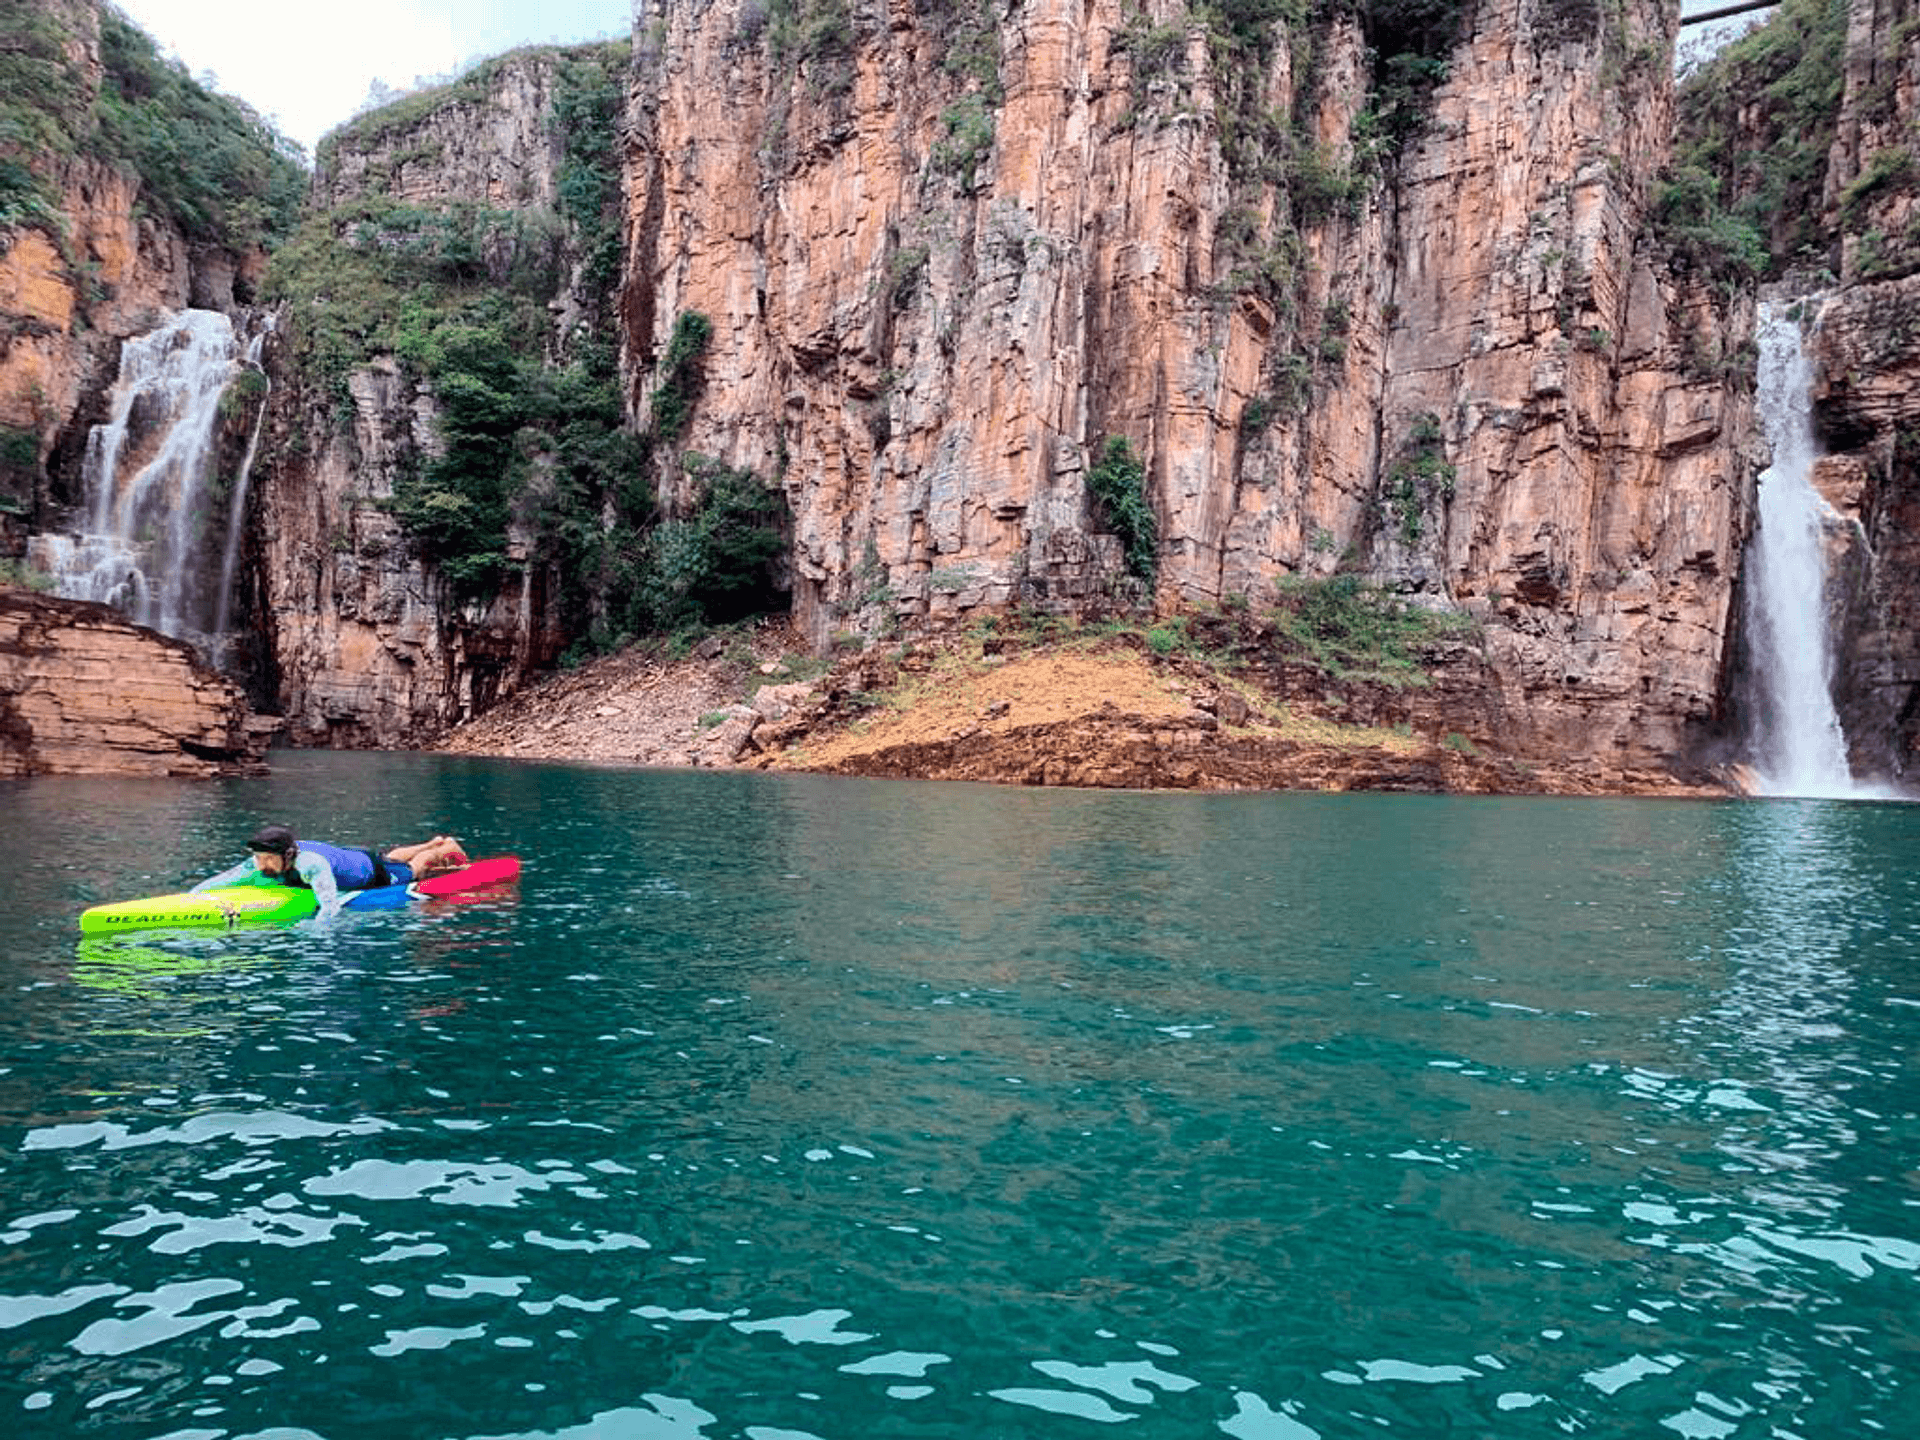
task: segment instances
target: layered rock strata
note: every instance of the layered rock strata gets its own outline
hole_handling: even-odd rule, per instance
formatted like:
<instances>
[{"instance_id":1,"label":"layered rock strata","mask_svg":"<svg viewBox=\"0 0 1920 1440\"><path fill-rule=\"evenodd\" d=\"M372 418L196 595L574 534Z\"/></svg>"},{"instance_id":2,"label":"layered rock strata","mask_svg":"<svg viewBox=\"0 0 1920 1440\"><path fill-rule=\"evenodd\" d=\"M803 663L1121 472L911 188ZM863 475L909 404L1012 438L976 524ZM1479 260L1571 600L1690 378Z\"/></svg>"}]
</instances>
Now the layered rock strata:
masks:
<instances>
[{"instance_id":1,"label":"layered rock strata","mask_svg":"<svg viewBox=\"0 0 1920 1440\"><path fill-rule=\"evenodd\" d=\"M1834 694L1858 774L1910 782L1920 775L1920 440L1920 282L1920 274L1849 286L1825 301L1813 331L1816 415L1831 451L1816 464L1815 484L1849 526L1831 552L1837 562L1829 579L1839 661Z\"/></svg>"},{"instance_id":2,"label":"layered rock strata","mask_svg":"<svg viewBox=\"0 0 1920 1440\"><path fill-rule=\"evenodd\" d=\"M1754 468L1747 382L1688 357L1732 353L1749 319L1668 270L1643 228L1646 180L1663 157L1670 121L1672 16L1663 5L1629 2L1616 17L1546 0L1489 0L1450 57L1427 124L1394 162L1355 129L1368 97L1368 36L1341 18L1271 46L1257 82L1264 110L1290 120L1275 147L1249 167L1199 21L1039 0L996 25L996 79L943 63L954 41L905 5L855 4L846 54L779 55L755 43L747 3L701 6L641 5L637 21L662 39L637 65L626 303L636 396L645 394L675 316L697 310L715 323L706 391L685 446L781 478L795 515L795 621L819 644L840 630L1016 602L1088 607L1127 589L1119 542L1087 497L1087 469L1105 436L1125 436L1142 456L1162 542L1156 597L1161 606L1261 593L1280 576L1354 569L1483 618L1499 725L1518 748L1622 767L1671 763L1713 722ZM1181 26L1170 65L1147 74L1142 25Z\"/></svg>"},{"instance_id":3,"label":"layered rock strata","mask_svg":"<svg viewBox=\"0 0 1920 1440\"><path fill-rule=\"evenodd\" d=\"M534 49L494 58L454 82L349 122L320 143L309 204L327 210L370 195L428 206L456 199L507 210L555 205L561 150L550 120L554 77L551 51Z\"/></svg>"},{"instance_id":4,"label":"layered rock strata","mask_svg":"<svg viewBox=\"0 0 1920 1440\"><path fill-rule=\"evenodd\" d=\"M190 306L231 312L261 271L262 254L191 239L148 189L135 164L104 159L95 136L102 86L113 83L103 53L101 6L94 0L37 0L9 17L9 34L47 65L48 93L15 93L8 100L75 129L62 135L9 132L5 154L29 202L0 233L0 427L6 442L0 461L0 561L18 562L37 532L67 533L85 500L81 483L89 430L104 419L124 339L156 329L171 314ZM253 721L239 691L202 665L192 651L105 610L8 590L0 593L0 774L65 773L215 774L257 766L272 724ZM244 434L219 456L229 474L236 465Z\"/></svg>"},{"instance_id":5,"label":"layered rock strata","mask_svg":"<svg viewBox=\"0 0 1920 1440\"><path fill-rule=\"evenodd\" d=\"M1836 695L1856 772L1908 782L1920 777L1920 228L1920 161L1912 137L1912 118L1920 91L1920 33L1907 6L1892 0L1851 0L1848 11L1844 98L1827 176L1829 222L1843 236L1840 286L1813 305L1814 396L1818 426L1830 452L1816 467L1816 484L1854 529L1855 543L1843 546L1834 597L1840 643Z\"/></svg>"},{"instance_id":6,"label":"layered rock strata","mask_svg":"<svg viewBox=\"0 0 1920 1440\"><path fill-rule=\"evenodd\" d=\"M267 683L260 701L286 717L289 740L301 745L401 748L484 710L498 695L514 689L530 668L551 664L562 643L537 569L523 565L514 585L488 600L462 608L445 581L409 542L391 508L399 477L437 451L437 407L429 387L403 373L392 358L380 358L349 376L350 406L340 411L294 395L271 418L272 456L257 475L248 609L258 617Z\"/></svg>"},{"instance_id":7,"label":"layered rock strata","mask_svg":"<svg viewBox=\"0 0 1920 1440\"><path fill-rule=\"evenodd\" d=\"M1827 167L1823 199L1827 230L1840 238L1840 274L1843 282L1871 280L1920 269L1920 156L1915 152L1913 118L1920 107L1920 27L1914 23L1911 7L1896 0L1848 0L1841 108Z\"/></svg>"},{"instance_id":8,"label":"layered rock strata","mask_svg":"<svg viewBox=\"0 0 1920 1440\"><path fill-rule=\"evenodd\" d=\"M238 688L205 665L189 646L129 622L103 605L58 599L0 586L0 777L52 774L120 774L196 777L256 771L279 722L253 717Z\"/></svg>"}]
</instances>

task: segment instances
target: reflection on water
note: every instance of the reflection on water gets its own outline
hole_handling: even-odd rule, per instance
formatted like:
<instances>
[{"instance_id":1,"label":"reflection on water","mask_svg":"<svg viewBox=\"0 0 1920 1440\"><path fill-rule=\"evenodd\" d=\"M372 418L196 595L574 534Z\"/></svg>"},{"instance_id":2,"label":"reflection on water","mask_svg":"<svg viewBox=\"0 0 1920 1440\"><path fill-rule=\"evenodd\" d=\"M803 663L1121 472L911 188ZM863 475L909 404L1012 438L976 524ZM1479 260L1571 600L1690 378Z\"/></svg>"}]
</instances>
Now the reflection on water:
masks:
<instances>
[{"instance_id":1,"label":"reflection on water","mask_svg":"<svg viewBox=\"0 0 1920 1440\"><path fill-rule=\"evenodd\" d=\"M1898 1429L1915 1404L1919 1093L1908 1071L1920 1014L1912 811L1900 807L1459 801L1418 797L1112 796L495 765L421 757L292 756L272 780L119 796L128 846L95 844L93 791L38 782L8 792L25 824L0 842L23 897L0 923L10 1005L0 1055L0 1332L9 1344L0 1407L20 1434L625 1437L1161 1434L1288 1440L1379 1434L1823 1436ZM451 831L529 861L517 892L238 934L73 940L72 916L87 902L192 879L264 817L323 814L342 835Z\"/></svg>"}]
</instances>

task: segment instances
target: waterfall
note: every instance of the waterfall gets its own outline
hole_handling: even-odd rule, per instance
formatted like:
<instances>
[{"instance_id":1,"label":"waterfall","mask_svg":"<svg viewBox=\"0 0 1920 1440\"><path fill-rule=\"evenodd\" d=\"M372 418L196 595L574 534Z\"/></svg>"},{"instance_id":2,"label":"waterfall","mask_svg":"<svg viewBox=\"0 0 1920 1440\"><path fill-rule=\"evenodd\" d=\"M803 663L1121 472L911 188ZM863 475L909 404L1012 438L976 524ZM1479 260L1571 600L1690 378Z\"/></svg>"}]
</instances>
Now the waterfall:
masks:
<instances>
[{"instance_id":1,"label":"waterfall","mask_svg":"<svg viewBox=\"0 0 1920 1440\"><path fill-rule=\"evenodd\" d=\"M1814 487L1811 476L1818 449L1811 419L1811 368L1799 324L1780 301L1761 306L1758 329L1760 352L1758 407L1773 453L1773 463L1759 478L1759 524L1748 555L1746 603L1758 705L1755 762L1763 794L1820 797L1853 797L1867 794L1851 778L1845 737L1832 696L1833 660L1829 643L1826 530L1846 524Z\"/></svg>"},{"instance_id":2,"label":"waterfall","mask_svg":"<svg viewBox=\"0 0 1920 1440\"><path fill-rule=\"evenodd\" d=\"M245 364L257 370L261 337L255 337L241 357L231 320L219 312L190 309L175 313L155 331L124 341L106 423L94 427L88 438L82 474L86 497L85 531L77 535L42 535L35 539L36 561L53 576L58 594L112 604L138 622L211 649L225 624L231 558L216 571L208 534L216 528L216 477L212 474L222 396ZM230 550L237 550L239 507L245 502L243 474L224 525ZM257 416L247 463L260 432ZM216 574L219 590L208 595Z\"/></svg>"}]
</instances>

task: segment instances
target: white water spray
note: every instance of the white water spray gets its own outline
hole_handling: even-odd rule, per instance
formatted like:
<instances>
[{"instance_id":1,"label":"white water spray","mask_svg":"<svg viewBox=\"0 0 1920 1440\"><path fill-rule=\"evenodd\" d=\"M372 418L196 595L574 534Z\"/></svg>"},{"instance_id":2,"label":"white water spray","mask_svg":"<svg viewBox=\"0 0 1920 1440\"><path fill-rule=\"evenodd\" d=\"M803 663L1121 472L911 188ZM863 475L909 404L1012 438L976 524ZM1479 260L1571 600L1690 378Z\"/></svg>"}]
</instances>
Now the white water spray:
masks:
<instances>
[{"instance_id":1,"label":"white water spray","mask_svg":"<svg viewBox=\"0 0 1920 1440\"><path fill-rule=\"evenodd\" d=\"M1759 479L1759 524L1748 558L1747 611L1760 710L1755 761L1763 794L1839 798L1864 796L1850 774L1846 742L1832 696L1833 659L1829 642L1826 530L1846 524L1813 486L1811 475L1818 448L1811 421L1811 369L1799 324L1776 302L1761 306L1758 329L1760 349L1758 405L1774 461Z\"/></svg>"},{"instance_id":2,"label":"white water spray","mask_svg":"<svg viewBox=\"0 0 1920 1440\"><path fill-rule=\"evenodd\" d=\"M219 312L189 309L172 315L159 329L124 342L107 422L90 433L82 471L87 498L86 532L76 535L45 535L35 538L36 559L53 577L62 596L105 602L162 632L210 645L225 627L231 551L237 550L238 506L244 505L244 468L226 524L230 558L221 566L219 595L210 601L205 592L213 569L206 539L211 527L212 467L222 396L243 365L230 319ZM244 361L257 369L260 338L248 345ZM258 417L247 457L249 467L259 431Z\"/></svg>"}]
</instances>

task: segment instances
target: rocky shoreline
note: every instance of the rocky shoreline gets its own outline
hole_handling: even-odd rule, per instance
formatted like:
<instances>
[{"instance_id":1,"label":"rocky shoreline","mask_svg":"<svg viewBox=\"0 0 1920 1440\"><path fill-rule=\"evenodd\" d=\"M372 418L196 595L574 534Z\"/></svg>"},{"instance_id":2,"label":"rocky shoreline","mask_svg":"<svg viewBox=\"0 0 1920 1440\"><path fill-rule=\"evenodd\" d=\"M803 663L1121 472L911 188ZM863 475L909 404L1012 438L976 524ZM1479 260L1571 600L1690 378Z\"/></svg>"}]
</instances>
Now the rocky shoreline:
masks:
<instances>
[{"instance_id":1,"label":"rocky shoreline","mask_svg":"<svg viewBox=\"0 0 1920 1440\"><path fill-rule=\"evenodd\" d=\"M680 657L659 646L633 648L539 682L487 714L443 734L429 747L449 753L602 764L760 769L865 776L1104 788L1235 790L1387 790L1443 793L1722 796L1738 792L1736 777L1558 763L1509 751L1491 726L1463 721L1461 700L1474 655L1441 656L1430 678L1406 687L1289 669L1268 673L1209 654L1160 654L1136 632L1071 630L1053 636L983 636L978 629L935 634L822 662L812 657L783 622L707 639Z\"/></svg>"},{"instance_id":2,"label":"rocky shoreline","mask_svg":"<svg viewBox=\"0 0 1920 1440\"><path fill-rule=\"evenodd\" d=\"M1599 767L1517 750L1473 644L1434 644L1413 676L1341 675L1272 654L1255 620L1221 614L1162 625L1023 621L952 628L821 659L782 618L714 633L680 650L665 640L635 646L538 680L480 716L426 739L423 748L446 753L591 764L761 770L1089 788L1706 796L1740 793L1738 774ZM128 623L105 607L0 589L0 774L121 773L184 777L259 772L279 719L252 715L235 686L206 668L189 646Z\"/></svg>"}]
</instances>

